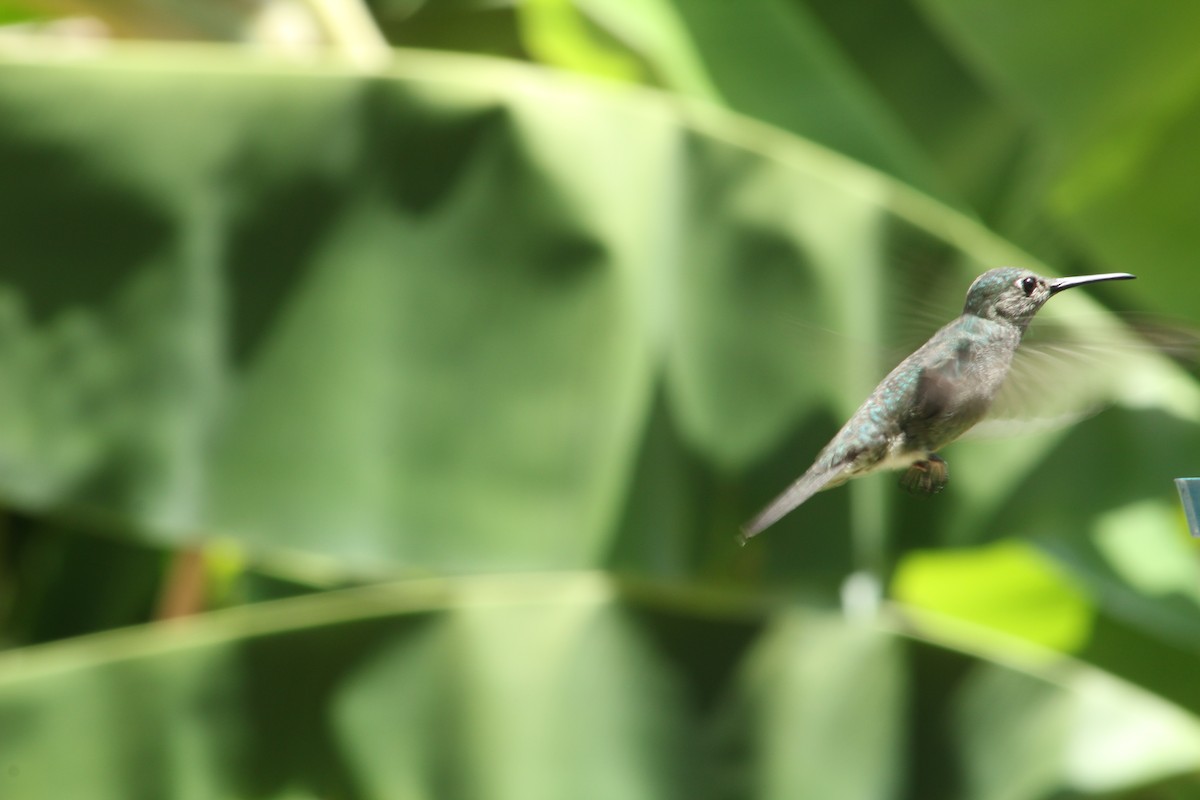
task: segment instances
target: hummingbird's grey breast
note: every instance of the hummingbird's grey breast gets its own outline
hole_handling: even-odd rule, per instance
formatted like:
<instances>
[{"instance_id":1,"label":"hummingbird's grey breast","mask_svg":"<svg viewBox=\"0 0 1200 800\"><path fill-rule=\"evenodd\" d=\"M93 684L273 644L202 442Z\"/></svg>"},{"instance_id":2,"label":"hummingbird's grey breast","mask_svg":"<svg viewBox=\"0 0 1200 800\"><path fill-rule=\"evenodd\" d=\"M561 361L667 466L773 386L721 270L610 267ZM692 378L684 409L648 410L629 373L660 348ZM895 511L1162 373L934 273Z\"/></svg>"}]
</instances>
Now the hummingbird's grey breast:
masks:
<instances>
[{"instance_id":1,"label":"hummingbird's grey breast","mask_svg":"<svg viewBox=\"0 0 1200 800\"><path fill-rule=\"evenodd\" d=\"M1023 331L1005 322L965 316L952 321L889 373L818 457L813 467L834 473L827 487L876 469L903 466L921 460L958 438L985 415L1006 376Z\"/></svg>"}]
</instances>

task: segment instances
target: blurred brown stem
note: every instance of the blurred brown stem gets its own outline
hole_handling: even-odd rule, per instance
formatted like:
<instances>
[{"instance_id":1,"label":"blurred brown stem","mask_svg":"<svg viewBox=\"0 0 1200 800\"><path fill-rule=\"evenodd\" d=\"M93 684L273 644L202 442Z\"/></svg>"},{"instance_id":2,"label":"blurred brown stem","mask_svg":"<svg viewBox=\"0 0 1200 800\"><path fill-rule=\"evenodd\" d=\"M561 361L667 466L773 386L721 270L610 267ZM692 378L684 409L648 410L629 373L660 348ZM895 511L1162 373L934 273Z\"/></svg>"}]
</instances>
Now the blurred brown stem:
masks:
<instances>
[{"instance_id":1,"label":"blurred brown stem","mask_svg":"<svg viewBox=\"0 0 1200 800\"><path fill-rule=\"evenodd\" d=\"M206 604L206 582L204 553L203 548L197 546L179 550L175 552L168 567L160 593L154 619L161 620L173 619L192 615L204 611Z\"/></svg>"}]
</instances>

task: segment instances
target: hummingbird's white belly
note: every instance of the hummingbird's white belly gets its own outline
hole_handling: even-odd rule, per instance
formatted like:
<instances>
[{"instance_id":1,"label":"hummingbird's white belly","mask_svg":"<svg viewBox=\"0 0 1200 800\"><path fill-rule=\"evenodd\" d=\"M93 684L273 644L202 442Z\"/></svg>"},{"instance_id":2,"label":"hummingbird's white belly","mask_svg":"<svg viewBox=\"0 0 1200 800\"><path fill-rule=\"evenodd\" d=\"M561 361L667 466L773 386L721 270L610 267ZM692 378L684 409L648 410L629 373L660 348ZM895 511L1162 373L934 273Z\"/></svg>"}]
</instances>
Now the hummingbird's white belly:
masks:
<instances>
[{"instance_id":1,"label":"hummingbird's white belly","mask_svg":"<svg viewBox=\"0 0 1200 800\"><path fill-rule=\"evenodd\" d=\"M924 460L927 455L923 453L912 451L903 452L898 445L892 445L885 457L874 465L869 471L906 469L912 466L915 462Z\"/></svg>"}]
</instances>

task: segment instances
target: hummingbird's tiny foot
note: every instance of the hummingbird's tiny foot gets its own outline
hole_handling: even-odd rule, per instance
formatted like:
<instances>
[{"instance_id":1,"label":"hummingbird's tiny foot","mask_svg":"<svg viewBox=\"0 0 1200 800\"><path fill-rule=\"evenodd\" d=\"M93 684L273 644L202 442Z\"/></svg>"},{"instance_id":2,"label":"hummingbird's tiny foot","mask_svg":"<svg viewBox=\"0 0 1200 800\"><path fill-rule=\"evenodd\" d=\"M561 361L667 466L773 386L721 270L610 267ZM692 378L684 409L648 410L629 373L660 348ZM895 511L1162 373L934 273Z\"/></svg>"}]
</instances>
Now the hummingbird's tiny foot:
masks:
<instances>
[{"instance_id":1,"label":"hummingbird's tiny foot","mask_svg":"<svg viewBox=\"0 0 1200 800\"><path fill-rule=\"evenodd\" d=\"M929 454L925 460L914 462L904 474L901 479L901 486L912 494L936 494L944 489L948 481L948 468L945 460L935 454Z\"/></svg>"},{"instance_id":2,"label":"hummingbird's tiny foot","mask_svg":"<svg viewBox=\"0 0 1200 800\"><path fill-rule=\"evenodd\" d=\"M936 454L930 454L928 461L929 461L930 493L939 493L945 488L948 482L948 466L945 460Z\"/></svg>"}]
</instances>

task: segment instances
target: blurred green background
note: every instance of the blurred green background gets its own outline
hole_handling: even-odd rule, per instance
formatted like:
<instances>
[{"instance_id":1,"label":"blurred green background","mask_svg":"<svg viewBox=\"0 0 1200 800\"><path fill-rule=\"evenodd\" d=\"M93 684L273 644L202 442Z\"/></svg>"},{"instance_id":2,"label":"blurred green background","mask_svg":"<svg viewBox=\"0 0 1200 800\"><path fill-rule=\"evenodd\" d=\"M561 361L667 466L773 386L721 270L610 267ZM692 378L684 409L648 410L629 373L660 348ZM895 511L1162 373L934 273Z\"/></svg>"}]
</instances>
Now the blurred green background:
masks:
<instances>
[{"instance_id":1,"label":"blurred green background","mask_svg":"<svg viewBox=\"0 0 1200 800\"><path fill-rule=\"evenodd\" d=\"M1200 798L1200 562L1170 480L1200 472L1200 393L1193 360L1148 344L1147 327L1188 331L1200 306L1200 223L1200 5L1082 0L522 0L0 0L0 798L32 798L923 798ZM1046 308L1042 335L1086 355L1050 362L1044 402L1105 411L1063 428L952 445L950 488L935 499L905 496L889 473L820 495L742 549L736 526L799 474L888 368L958 311L973 276L1001 263L1058 275L1130 270L1140 280L1075 291Z\"/></svg>"}]
</instances>

